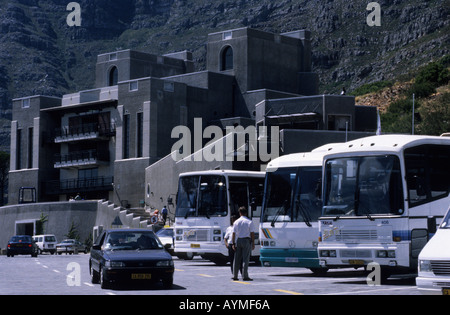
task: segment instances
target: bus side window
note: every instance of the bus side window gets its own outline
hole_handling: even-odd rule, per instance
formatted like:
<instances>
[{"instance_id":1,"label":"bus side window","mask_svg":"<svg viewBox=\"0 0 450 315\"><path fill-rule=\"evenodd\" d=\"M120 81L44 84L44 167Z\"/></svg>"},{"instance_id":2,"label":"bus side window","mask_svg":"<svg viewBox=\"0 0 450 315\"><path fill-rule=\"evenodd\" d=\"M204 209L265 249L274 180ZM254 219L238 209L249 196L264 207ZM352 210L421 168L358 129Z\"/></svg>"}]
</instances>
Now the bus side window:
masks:
<instances>
[{"instance_id":1,"label":"bus side window","mask_svg":"<svg viewBox=\"0 0 450 315\"><path fill-rule=\"evenodd\" d=\"M448 196L450 187L450 165L447 160L450 153L450 146L436 145L422 145L406 149L404 154L406 170L409 204L412 207Z\"/></svg>"},{"instance_id":2,"label":"bus side window","mask_svg":"<svg viewBox=\"0 0 450 315\"><path fill-rule=\"evenodd\" d=\"M239 207L244 206L248 209L249 204L248 206L249 201L248 199L247 184L245 183L232 183L231 181L230 186L230 203L231 215L235 215L239 216L239 212L238 211Z\"/></svg>"}]
</instances>

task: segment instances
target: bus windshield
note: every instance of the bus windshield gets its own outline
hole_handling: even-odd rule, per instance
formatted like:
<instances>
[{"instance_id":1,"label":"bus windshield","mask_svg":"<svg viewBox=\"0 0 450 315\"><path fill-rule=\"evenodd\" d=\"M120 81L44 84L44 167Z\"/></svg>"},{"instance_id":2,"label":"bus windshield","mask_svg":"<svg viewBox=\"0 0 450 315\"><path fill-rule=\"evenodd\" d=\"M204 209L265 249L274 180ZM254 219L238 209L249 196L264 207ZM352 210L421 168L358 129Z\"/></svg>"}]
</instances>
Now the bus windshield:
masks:
<instances>
[{"instance_id":1,"label":"bus windshield","mask_svg":"<svg viewBox=\"0 0 450 315\"><path fill-rule=\"evenodd\" d=\"M176 216L183 217L196 216L203 216L207 217L214 216L223 216L227 215L227 193L225 177L223 176L211 175L194 175L180 177L178 190Z\"/></svg>"},{"instance_id":2,"label":"bus windshield","mask_svg":"<svg viewBox=\"0 0 450 315\"><path fill-rule=\"evenodd\" d=\"M450 208L448 212L447 213L447 214L443 220L440 226L441 229L450 229Z\"/></svg>"},{"instance_id":3,"label":"bus windshield","mask_svg":"<svg viewBox=\"0 0 450 315\"><path fill-rule=\"evenodd\" d=\"M342 158L331 159L326 162L325 169L324 202L323 215L328 216L368 216L382 214L402 214L404 211L404 202L399 158L393 155L385 155L381 156L373 156Z\"/></svg>"},{"instance_id":4,"label":"bus windshield","mask_svg":"<svg viewBox=\"0 0 450 315\"><path fill-rule=\"evenodd\" d=\"M304 222L308 225L312 222L316 222L321 213L321 209L320 192L322 171L320 166L318 167L303 167L281 168L274 172L268 172L267 176L263 215L262 222Z\"/></svg>"}]
</instances>

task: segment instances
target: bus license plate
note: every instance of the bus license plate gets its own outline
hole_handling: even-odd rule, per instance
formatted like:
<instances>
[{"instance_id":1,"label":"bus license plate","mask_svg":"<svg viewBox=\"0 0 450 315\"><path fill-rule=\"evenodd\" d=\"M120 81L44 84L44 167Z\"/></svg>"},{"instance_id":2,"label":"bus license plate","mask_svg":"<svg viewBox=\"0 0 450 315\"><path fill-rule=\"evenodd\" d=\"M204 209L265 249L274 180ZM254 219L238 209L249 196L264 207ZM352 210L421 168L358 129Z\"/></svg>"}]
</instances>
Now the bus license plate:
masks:
<instances>
[{"instance_id":1,"label":"bus license plate","mask_svg":"<svg viewBox=\"0 0 450 315\"><path fill-rule=\"evenodd\" d=\"M443 288L442 291L443 295L450 295L450 288Z\"/></svg>"},{"instance_id":2,"label":"bus license plate","mask_svg":"<svg viewBox=\"0 0 450 315\"><path fill-rule=\"evenodd\" d=\"M191 244L190 247L193 248L200 248L200 244Z\"/></svg>"},{"instance_id":3,"label":"bus license plate","mask_svg":"<svg viewBox=\"0 0 450 315\"><path fill-rule=\"evenodd\" d=\"M131 279L134 280L150 280L151 278L151 274L147 273L139 273L135 274L131 274Z\"/></svg>"},{"instance_id":4,"label":"bus license plate","mask_svg":"<svg viewBox=\"0 0 450 315\"><path fill-rule=\"evenodd\" d=\"M354 265L364 265L364 260L349 260L349 264Z\"/></svg>"}]
</instances>

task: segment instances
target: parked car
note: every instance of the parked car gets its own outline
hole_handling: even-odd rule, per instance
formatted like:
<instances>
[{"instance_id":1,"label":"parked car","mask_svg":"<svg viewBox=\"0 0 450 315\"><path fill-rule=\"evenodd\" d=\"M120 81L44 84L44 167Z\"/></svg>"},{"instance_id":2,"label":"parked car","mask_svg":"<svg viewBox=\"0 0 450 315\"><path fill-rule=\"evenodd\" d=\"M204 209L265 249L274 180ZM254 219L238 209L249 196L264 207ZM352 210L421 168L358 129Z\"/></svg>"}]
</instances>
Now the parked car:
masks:
<instances>
[{"instance_id":1,"label":"parked car","mask_svg":"<svg viewBox=\"0 0 450 315\"><path fill-rule=\"evenodd\" d=\"M75 251L87 253L88 249L85 245L78 241L73 239L66 239L56 245L56 252L60 255L63 253L73 254Z\"/></svg>"},{"instance_id":2,"label":"parked car","mask_svg":"<svg viewBox=\"0 0 450 315\"><path fill-rule=\"evenodd\" d=\"M450 206L448 211L435 235L431 239L422 250L419 256L419 271L418 276L416 279L417 289L423 294L450 295L450 212Z\"/></svg>"},{"instance_id":3,"label":"parked car","mask_svg":"<svg viewBox=\"0 0 450 315\"><path fill-rule=\"evenodd\" d=\"M17 235L12 237L11 238L7 245L7 257L14 257L14 255L30 255L33 257L37 257L38 253L38 249L31 236L27 235Z\"/></svg>"},{"instance_id":4,"label":"parked car","mask_svg":"<svg viewBox=\"0 0 450 315\"><path fill-rule=\"evenodd\" d=\"M168 227L160 229L157 233L156 231L156 235L159 239L168 252L173 256L174 254L174 232L173 228L169 227Z\"/></svg>"},{"instance_id":5,"label":"parked car","mask_svg":"<svg viewBox=\"0 0 450 315\"><path fill-rule=\"evenodd\" d=\"M46 234L48 235L37 235L33 236L33 239L38 247L38 253L40 254L44 252L48 252L53 255L56 251L57 240L56 239L55 235L51 234Z\"/></svg>"},{"instance_id":6,"label":"parked car","mask_svg":"<svg viewBox=\"0 0 450 315\"><path fill-rule=\"evenodd\" d=\"M164 288L171 288L173 283L174 265L172 258L153 231L146 229L113 229L104 231L100 235L95 242L91 250L89 265L92 283L100 283L102 288L108 288L112 283L116 284L125 282L140 283L147 281L157 282L162 281Z\"/></svg>"}]
</instances>

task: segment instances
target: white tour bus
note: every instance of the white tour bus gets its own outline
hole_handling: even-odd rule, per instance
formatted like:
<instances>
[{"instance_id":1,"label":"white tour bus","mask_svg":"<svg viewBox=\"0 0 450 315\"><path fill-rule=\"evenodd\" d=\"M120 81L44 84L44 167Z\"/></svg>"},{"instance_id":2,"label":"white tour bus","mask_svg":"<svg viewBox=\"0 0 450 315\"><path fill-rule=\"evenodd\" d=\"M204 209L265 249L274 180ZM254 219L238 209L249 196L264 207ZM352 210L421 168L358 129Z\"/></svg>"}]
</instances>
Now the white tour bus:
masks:
<instances>
[{"instance_id":1,"label":"white tour bus","mask_svg":"<svg viewBox=\"0 0 450 315\"><path fill-rule=\"evenodd\" d=\"M417 289L423 294L450 295L450 212L450 206L446 215L434 237L428 242L419 255L419 271L418 276L416 279Z\"/></svg>"},{"instance_id":2,"label":"white tour bus","mask_svg":"<svg viewBox=\"0 0 450 315\"><path fill-rule=\"evenodd\" d=\"M319 227L320 233L318 250L321 267L363 267L373 262L380 265L384 279L394 272L417 270L418 257L421 250L436 231L438 225L441 221L450 202L449 192L450 186L450 138L444 137L393 135L383 135L359 139L337 146L324 157L323 170L323 211Z\"/></svg>"},{"instance_id":3,"label":"white tour bus","mask_svg":"<svg viewBox=\"0 0 450 315\"><path fill-rule=\"evenodd\" d=\"M321 190L323 151L313 152L306 153L296 153L280 157L270 162L267 167L262 214L260 228L261 232L260 237L261 242L260 259L263 266L270 267L302 267L311 269L315 273L327 272L327 269L320 266L317 252L318 240L318 222L322 209Z\"/></svg>"},{"instance_id":4,"label":"white tour bus","mask_svg":"<svg viewBox=\"0 0 450 315\"><path fill-rule=\"evenodd\" d=\"M175 255L182 258L191 259L195 254L221 265L228 263L228 251L225 246L223 238L227 229L230 225L230 215L235 215L239 218L238 208L244 206L248 209L249 217L253 222L255 229L255 250L251 253L254 259L259 258L259 236L257 231L259 226L264 184L265 172L260 172L221 170L181 173L179 177L175 223Z\"/></svg>"}]
</instances>

